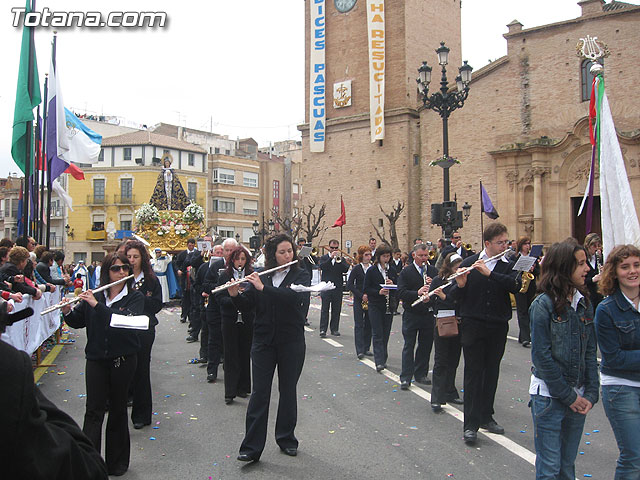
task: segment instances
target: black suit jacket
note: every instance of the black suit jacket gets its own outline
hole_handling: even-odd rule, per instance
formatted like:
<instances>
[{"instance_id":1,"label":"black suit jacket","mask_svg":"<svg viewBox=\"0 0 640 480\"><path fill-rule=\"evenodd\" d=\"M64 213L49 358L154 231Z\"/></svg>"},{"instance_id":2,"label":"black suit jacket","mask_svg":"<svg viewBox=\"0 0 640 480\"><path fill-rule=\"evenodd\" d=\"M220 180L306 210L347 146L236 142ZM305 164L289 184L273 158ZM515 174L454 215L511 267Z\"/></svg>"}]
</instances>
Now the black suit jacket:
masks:
<instances>
[{"instance_id":1,"label":"black suit jacket","mask_svg":"<svg viewBox=\"0 0 640 480\"><path fill-rule=\"evenodd\" d=\"M343 292L343 274L347 272L349 268L349 265L344 258L341 262L333 262L328 253L319 258L319 266L321 270L321 281L329 282L330 280L336 287L336 291Z\"/></svg>"},{"instance_id":2,"label":"black suit jacket","mask_svg":"<svg viewBox=\"0 0 640 480\"><path fill-rule=\"evenodd\" d=\"M12 291L30 295L33 296L36 294L36 288L29 285L25 282L14 282L13 278L17 275L23 275L27 278L26 267L24 271L20 271L16 265L8 261L0 267L0 281L6 281L12 284ZM29 259L28 264L31 263Z\"/></svg>"},{"instance_id":3,"label":"black suit jacket","mask_svg":"<svg viewBox=\"0 0 640 480\"><path fill-rule=\"evenodd\" d=\"M71 417L59 409L43 395L34 383L32 363L29 356L4 342L0 341L0 424L0 462L3 478L12 479L67 479L71 480L104 479L108 478L106 465L98 452Z\"/></svg>"},{"instance_id":4,"label":"black suit jacket","mask_svg":"<svg viewBox=\"0 0 640 480\"><path fill-rule=\"evenodd\" d=\"M207 306L207 311L219 312L219 306L215 298L211 293L212 290L218 286L219 276L219 271L225 268L225 262L223 258L220 258L211 263L204 279L203 289L206 293L210 294Z\"/></svg>"},{"instance_id":5,"label":"black suit jacket","mask_svg":"<svg viewBox=\"0 0 640 480\"><path fill-rule=\"evenodd\" d=\"M443 250L441 254L442 258L444 259L449 254L453 252L457 252L457 248L451 244L448 244ZM474 255L469 251L463 248L461 248L461 252L463 252L459 255L464 259L472 255Z\"/></svg>"},{"instance_id":6,"label":"black suit jacket","mask_svg":"<svg viewBox=\"0 0 640 480\"><path fill-rule=\"evenodd\" d=\"M347 285L347 289L352 292L354 297L354 301L362 303L362 298L364 294L364 287L365 273L362 264L358 264L353 267L349 275Z\"/></svg>"},{"instance_id":7,"label":"black suit jacket","mask_svg":"<svg viewBox=\"0 0 640 480\"><path fill-rule=\"evenodd\" d=\"M139 291L144 297L144 305L143 314L149 317L149 330L153 330L155 326L159 323L157 319L156 314L161 310L163 305L162 298L162 288L159 281L155 275L149 278L145 277L142 284L135 290Z\"/></svg>"},{"instance_id":8,"label":"black suit jacket","mask_svg":"<svg viewBox=\"0 0 640 480\"><path fill-rule=\"evenodd\" d=\"M364 286L364 291L367 295L369 304L374 304L381 307L386 305L387 300L385 295L380 295L379 292L381 288L381 284L385 283L384 278L378 267L378 264L373 264L367 271L365 275ZM397 274L394 268L389 267L388 278L392 280L395 285L397 282Z\"/></svg>"},{"instance_id":9,"label":"black suit jacket","mask_svg":"<svg viewBox=\"0 0 640 480\"><path fill-rule=\"evenodd\" d=\"M185 250L179 253L176 258L175 263L176 271L179 270L183 272L183 278L186 274L187 266L198 266L201 262L201 252L195 249L191 252Z\"/></svg>"},{"instance_id":10,"label":"black suit jacket","mask_svg":"<svg viewBox=\"0 0 640 480\"><path fill-rule=\"evenodd\" d=\"M399 275L403 269L403 264L401 259L396 260L392 259L390 263L394 268L395 269L397 274Z\"/></svg>"},{"instance_id":11,"label":"black suit jacket","mask_svg":"<svg viewBox=\"0 0 640 480\"><path fill-rule=\"evenodd\" d=\"M412 263L403 269L398 278L398 296L403 302L404 310L415 314L432 314L434 303L432 300L426 303L422 302L414 307L410 306L418 297L418 291L424 284L424 279L418 271L413 263ZM432 279L436 277L438 273L434 266L427 265L426 270L427 276Z\"/></svg>"},{"instance_id":12,"label":"black suit jacket","mask_svg":"<svg viewBox=\"0 0 640 480\"><path fill-rule=\"evenodd\" d=\"M521 286L518 273L512 269L515 262L505 261L499 259L490 276L486 277L474 269L468 274L466 286L460 289L455 283L451 290L452 299L458 301L459 313L463 319L468 318L480 322L491 324L507 322L511 317L512 311L509 293L517 293ZM470 266L478 260L480 254L475 254L462 261L460 268Z\"/></svg>"}]
</instances>

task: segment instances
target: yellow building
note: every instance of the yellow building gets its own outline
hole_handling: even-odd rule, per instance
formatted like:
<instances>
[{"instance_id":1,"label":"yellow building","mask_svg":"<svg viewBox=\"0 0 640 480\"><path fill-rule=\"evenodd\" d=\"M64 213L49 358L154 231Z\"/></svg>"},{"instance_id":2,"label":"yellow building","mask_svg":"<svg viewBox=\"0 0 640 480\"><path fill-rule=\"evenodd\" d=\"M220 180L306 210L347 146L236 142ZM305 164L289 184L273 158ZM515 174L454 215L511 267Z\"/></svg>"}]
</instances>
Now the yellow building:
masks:
<instances>
[{"instance_id":1,"label":"yellow building","mask_svg":"<svg viewBox=\"0 0 640 480\"><path fill-rule=\"evenodd\" d=\"M69 177L69 194L73 199L74 211L68 213L68 230L66 250L69 259L91 261L100 260L105 252L103 246L107 239L107 230L116 229L116 239L128 237L135 226L134 212L143 203L149 202L165 159L169 159L188 197L206 209L206 151L200 147L174 138L145 131L138 131L103 139L102 149L98 163L84 166L85 180L79 181Z\"/></svg>"}]
</instances>

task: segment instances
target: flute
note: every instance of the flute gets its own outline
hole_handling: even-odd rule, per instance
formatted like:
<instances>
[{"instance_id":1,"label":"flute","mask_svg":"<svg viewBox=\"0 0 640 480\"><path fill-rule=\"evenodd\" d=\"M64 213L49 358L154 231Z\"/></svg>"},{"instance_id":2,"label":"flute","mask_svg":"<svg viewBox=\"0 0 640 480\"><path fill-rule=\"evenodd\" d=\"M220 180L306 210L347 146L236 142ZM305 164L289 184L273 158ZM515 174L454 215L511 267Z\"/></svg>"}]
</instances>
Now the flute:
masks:
<instances>
[{"instance_id":1,"label":"flute","mask_svg":"<svg viewBox=\"0 0 640 480\"><path fill-rule=\"evenodd\" d=\"M72 304L73 304L82 300L83 299L79 297L75 297L67 301L58 303L58 304L49 307L41 312L41 315L43 315ZM119 284L134 278L134 275L130 275L121 279L106 285L97 288L92 291L94 294L107 289L111 287Z\"/></svg>"},{"instance_id":2,"label":"flute","mask_svg":"<svg viewBox=\"0 0 640 480\"><path fill-rule=\"evenodd\" d=\"M217 287L211 291L211 295L216 293L227 289L233 286L247 281L245 276L245 278L233 281ZM258 272L259 277L260 276L282 269L294 264L298 262L298 260L294 260L287 263L270 269Z\"/></svg>"},{"instance_id":3,"label":"flute","mask_svg":"<svg viewBox=\"0 0 640 480\"><path fill-rule=\"evenodd\" d=\"M445 288L453 284L455 278L459 276L464 275L476 267L470 266L464 268L448 277L447 278L448 283L439 288ZM411 306L414 307L425 300L431 297L435 292L435 290L433 291L418 297L418 299L413 302ZM498 259L505 255L508 251L508 248L506 250L485 260L485 263Z\"/></svg>"}]
</instances>

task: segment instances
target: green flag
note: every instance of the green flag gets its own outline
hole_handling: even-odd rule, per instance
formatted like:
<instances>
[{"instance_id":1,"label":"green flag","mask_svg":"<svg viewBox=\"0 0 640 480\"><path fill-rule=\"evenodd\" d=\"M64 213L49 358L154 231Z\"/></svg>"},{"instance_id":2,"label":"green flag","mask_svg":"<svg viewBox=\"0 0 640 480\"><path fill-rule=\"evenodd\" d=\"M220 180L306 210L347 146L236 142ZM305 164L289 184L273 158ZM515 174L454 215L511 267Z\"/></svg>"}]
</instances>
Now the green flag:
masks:
<instances>
[{"instance_id":1,"label":"green flag","mask_svg":"<svg viewBox=\"0 0 640 480\"><path fill-rule=\"evenodd\" d=\"M25 174L26 159L32 156L27 157L27 152L31 153L33 146L33 134L31 138L31 144L28 150L26 143L27 123L34 120L33 109L41 103L41 97L35 49L30 40L31 27L23 26L23 30L20 59L14 116L11 153L15 163ZM31 89L29 89L28 81L30 64L31 63L32 72ZM31 12L30 1L26 1L26 13Z\"/></svg>"}]
</instances>

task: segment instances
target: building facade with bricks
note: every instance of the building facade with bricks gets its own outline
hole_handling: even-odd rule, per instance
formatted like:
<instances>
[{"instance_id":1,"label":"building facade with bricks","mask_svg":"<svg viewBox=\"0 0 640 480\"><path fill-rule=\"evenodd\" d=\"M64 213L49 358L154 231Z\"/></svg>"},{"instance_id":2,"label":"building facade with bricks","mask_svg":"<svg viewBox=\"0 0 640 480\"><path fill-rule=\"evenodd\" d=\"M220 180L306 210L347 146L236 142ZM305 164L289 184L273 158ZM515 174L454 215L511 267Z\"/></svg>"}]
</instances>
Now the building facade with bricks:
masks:
<instances>
[{"instance_id":1,"label":"building facade with bricks","mask_svg":"<svg viewBox=\"0 0 640 480\"><path fill-rule=\"evenodd\" d=\"M462 230L463 240L481 249L480 204L479 181L485 186L512 238L528 233L536 243L548 244L569 236L584 237L584 217L575 218L587 181L590 152L588 129L588 99L584 96L583 62L576 54L576 44L588 34L607 44L611 54L604 59L605 82L633 193L640 191L640 99L631 93L640 72L640 7L629 3L588 0L579 2L583 14L575 19L527 29L517 21L508 24L507 55L475 71L466 104L449 117L449 154L463 162L450 168L451 197L473 205L470 217ZM442 120L437 113L422 108L416 87L417 68L426 59L433 67L431 90L437 87L439 69L434 51L442 40L451 50L447 69L452 81L461 62L460 37L460 2L453 0L427 2L386 0L385 5L386 63L385 140L370 142L366 2L360 0L348 13L339 13L331 2L326 2L326 135L324 152L309 152L309 123L301 126L303 144L302 173L306 201L327 202L328 219L338 218L342 194L348 215L343 238L352 240L355 246L365 242L383 218L380 207L387 212L399 201L406 207L397 223L400 248L408 249L416 236L434 241L441 236L441 228L430 224L430 204L443 201L442 169L427 165L442 155ZM334 108L331 101L333 83L351 79L352 101L350 108ZM309 1L307 5L306 47L309 52ZM309 57L307 52L307 92L309 87ZM636 207L640 212L640 194L635 194Z\"/></svg>"}]
</instances>

